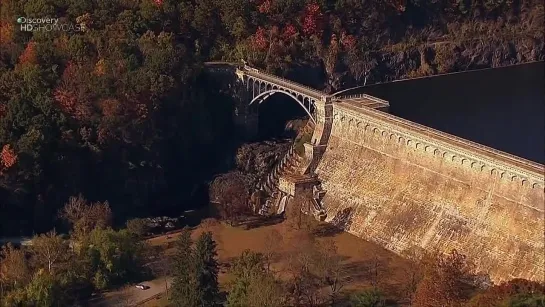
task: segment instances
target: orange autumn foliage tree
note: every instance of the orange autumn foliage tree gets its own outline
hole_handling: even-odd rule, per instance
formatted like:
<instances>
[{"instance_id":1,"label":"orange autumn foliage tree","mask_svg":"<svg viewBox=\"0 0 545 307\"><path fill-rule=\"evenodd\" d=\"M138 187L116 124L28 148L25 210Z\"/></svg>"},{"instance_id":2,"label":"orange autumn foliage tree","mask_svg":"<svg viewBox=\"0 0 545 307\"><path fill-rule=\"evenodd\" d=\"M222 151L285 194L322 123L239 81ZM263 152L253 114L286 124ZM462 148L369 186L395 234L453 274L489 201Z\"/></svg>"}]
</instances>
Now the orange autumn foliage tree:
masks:
<instances>
[{"instance_id":1,"label":"orange autumn foliage tree","mask_svg":"<svg viewBox=\"0 0 545 307\"><path fill-rule=\"evenodd\" d=\"M33 65L37 64L36 42L30 41L27 45L25 49L19 58L19 62L22 66Z\"/></svg>"},{"instance_id":2,"label":"orange autumn foliage tree","mask_svg":"<svg viewBox=\"0 0 545 307\"><path fill-rule=\"evenodd\" d=\"M66 89L62 88L57 88L53 93L55 101L56 101L63 112L70 114L75 114L76 104L76 98L74 94L70 91Z\"/></svg>"},{"instance_id":3,"label":"orange autumn foliage tree","mask_svg":"<svg viewBox=\"0 0 545 307\"><path fill-rule=\"evenodd\" d=\"M467 305L467 307L492 306L515 306L512 304L512 300L517 298L521 299L535 297L537 301L540 297L542 301L545 300L545 283L540 283L523 279L515 279L496 285L482 291L473 297ZM516 306L528 306L521 303ZM529 302L525 302L530 306L536 306L529 303Z\"/></svg>"},{"instance_id":4,"label":"orange autumn foliage tree","mask_svg":"<svg viewBox=\"0 0 545 307\"><path fill-rule=\"evenodd\" d=\"M64 70L61 78L62 82L53 92L53 98L61 110L75 119L80 120L85 120L90 116L91 112L90 108L87 104L85 88L86 88L85 82L87 82L84 78L89 72L80 66L76 65L71 62L69 62Z\"/></svg>"},{"instance_id":5,"label":"orange autumn foliage tree","mask_svg":"<svg viewBox=\"0 0 545 307\"><path fill-rule=\"evenodd\" d=\"M16 164L17 159L17 155L13 149L12 150L11 145L7 144L5 145L4 145L1 152L0 153L0 161L2 168L8 169L9 168Z\"/></svg>"}]
</instances>

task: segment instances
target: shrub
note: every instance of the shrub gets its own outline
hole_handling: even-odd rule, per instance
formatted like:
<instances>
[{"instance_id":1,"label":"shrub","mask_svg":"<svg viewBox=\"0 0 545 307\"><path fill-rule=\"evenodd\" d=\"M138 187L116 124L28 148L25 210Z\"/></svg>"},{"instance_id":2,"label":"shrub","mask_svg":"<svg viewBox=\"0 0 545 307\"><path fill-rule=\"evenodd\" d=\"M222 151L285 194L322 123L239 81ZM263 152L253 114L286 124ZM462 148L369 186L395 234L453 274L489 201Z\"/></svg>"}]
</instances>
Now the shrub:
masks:
<instances>
[{"instance_id":1,"label":"shrub","mask_svg":"<svg viewBox=\"0 0 545 307\"><path fill-rule=\"evenodd\" d=\"M350 301L352 307L381 307L386 306L385 301L381 292L377 289L373 288L374 289L368 289L353 295Z\"/></svg>"}]
</instances>

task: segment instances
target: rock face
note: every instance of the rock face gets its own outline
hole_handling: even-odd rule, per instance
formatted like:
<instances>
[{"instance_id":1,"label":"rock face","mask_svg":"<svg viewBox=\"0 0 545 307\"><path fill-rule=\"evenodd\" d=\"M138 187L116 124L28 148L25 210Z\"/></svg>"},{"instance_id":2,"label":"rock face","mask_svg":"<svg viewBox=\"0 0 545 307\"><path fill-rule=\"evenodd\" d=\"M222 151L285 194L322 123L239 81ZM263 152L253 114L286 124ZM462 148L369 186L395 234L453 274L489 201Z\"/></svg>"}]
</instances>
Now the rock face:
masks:
<instances>
[{"instance_id":1,"label":"rock face","mask_svg":"<svg viewBox=\"0 0 545 307\"><path fill-rule=\"evenodd\" d=\"M326 192L323 202L327 212L327 220L362 238L375 242L399 254L409 256L423 252L448 252L454 248L464 254L476 265L477 271L487 272L492 280L496 282L517 278L543 281L545 272L543 170L541 164L541 173L530 170L532 181L521 175L514 175L509 172L524 174L525 167L506 166L503 170L493 165L494 158L472 160L461 154L454 154L456 147L430 146L422 141L415 141L398 126L387 127L360 116L356 113L336 110L331 135L326 149L316 171ZM423 133L422 140L430 139Z\"/></svg>"},{"instance_id":2,"label":"rock face","mask_svg":"<svg viewBox=\"0 0 545 307\"><path fill-rule=\"evenodd\" d=\"M161 217L155 217L145 218L146 224L149 229L157 231L158 230L169 230L175 228L179 224L180 220L184 218L184 216L180 216L179 218L176 218L164 216L159 216Z\"/></svg>"},{"instance_id":3,"label":"rock face","mask_svg":"<svg viewBox=\"0 0 545 307\"><path fill-rule=\"evenodd\" d=\"M250 178L251 186L255 185L260 178L265 178L275 165L287 152L291 144L290 140L285 140L281 141L268 141L256 143L250 143L242 145L238 150L236 156L236 163L239 170Z\"/></svg>"},{"instance_id":4,"label":"rock face","mask_svg":"<svg viewBox=\"0 0 545 307\"><path fill-rule=\"evenodd\" d=\"M272 172L274 168L286 154L292 145L292 139L286 138L287 139L274 140L252 143L243 144L237 151L236 156L236 164L238 169L247 177L250 182L250 186L256 186L258 181L266 180L267 176ZM295 119L287 122L285 128L285 137L295 137L306 129L308 120L304 119Z\"/></svg>"}]
</instances>

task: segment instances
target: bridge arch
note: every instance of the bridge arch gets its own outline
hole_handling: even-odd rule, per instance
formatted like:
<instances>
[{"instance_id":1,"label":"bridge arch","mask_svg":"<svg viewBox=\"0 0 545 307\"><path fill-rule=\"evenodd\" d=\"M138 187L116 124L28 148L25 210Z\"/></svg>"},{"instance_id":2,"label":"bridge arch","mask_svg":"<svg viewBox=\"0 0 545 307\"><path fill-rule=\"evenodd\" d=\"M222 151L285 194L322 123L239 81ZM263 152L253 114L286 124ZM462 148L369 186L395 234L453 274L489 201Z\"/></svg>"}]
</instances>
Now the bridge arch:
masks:
<instances>
[{"instance_id":1,"label":"bridge arch","mask_svg":"<svg viewBox=\"0 0 545 307\"><path fill-rule=\"evenodd\" d=\"M268 90L264 91L266 92L261 93L253 98L250 103L250 106L257 102L259 104L263 102L266 99L274 94L279 93L283 94L291 98L299 104L309 116L310 119L315 125L316 121L312 112L313 110L312 109L314 105L312 100L309 99L310 104L309 102L308 109L305 105L304 101L304 97L303 100L298 100L299 97L287 91L278 89L272 89Z\"/></svg>"}]
</instances>

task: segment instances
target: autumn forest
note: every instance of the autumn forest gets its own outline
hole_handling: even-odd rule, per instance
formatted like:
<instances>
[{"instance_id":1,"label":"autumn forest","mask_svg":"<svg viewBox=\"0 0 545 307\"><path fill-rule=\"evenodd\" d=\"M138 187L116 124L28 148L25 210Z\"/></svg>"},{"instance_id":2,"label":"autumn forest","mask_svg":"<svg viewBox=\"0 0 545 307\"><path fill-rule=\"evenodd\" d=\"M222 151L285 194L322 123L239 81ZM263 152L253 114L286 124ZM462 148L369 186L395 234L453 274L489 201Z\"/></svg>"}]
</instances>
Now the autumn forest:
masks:
<instances>
[{"instance_id":1,"label":"autumn forest","mask_svg":"<svg viewBox=\"0 0 545 307\"><path fill-rule=\"evenodd\" d=\"M203 63L209 61L247 61L250 65L283 76L298 75L298 81L330 92L354 86L408 78L544 60L543 1L526 0L137 0L0 0L0 237L40 235L32 248L33 262L26 263L24 253L10 246L3 249L0 258L21 271L2 271L6 291L11 290L10 302L29 302L36 306L48 306L61 297L42 297L41 285L53 285L49 279L64 277L50 293L60 294L70 288L61 301L67 304L80 298L74 293L105 289L128 280L141 278L142 260L150 255L140 242L142 234L133 218L161 215L176 215L208 204L209 184L217 174L228 172L234 164L234 153L241 143L234 131L232 119L233 99L213 89L216 82L206 74ZM216 244L208 232L200 236L191 255L192 238L185 232L179 240L175 264L179 273L189 268L207 268L217 275ZM233 306L251 306L247 293L248 279L269 281L272 291L280 291L265 265L269 258L249 252L240 256L234 264L234 271L240 282L231 298ZM25 32L16 21L22 17L58 17L61 24L80 25L79 29ZM447 280L465 270L461 255L453 254L433 262L430 274L444 274L429 279L429 288L438 277ZM218 299L217 279L200 292L201 297L177 296L180 306L213 306ZM71 234L80 248L77 253L52 229ZM195 290L182 289L185 279L198 277L177 275L177 294ZM113 246L124 247L123 253L109 259ZM213 303L186 303L190 299L212 299ZM56 246L56 262L47 252L50 245ZM494 290L506 294L519 284ZM317 243L311 240L309 250L316 254ZM311 274L308 267L298 267L302 274ZM179 259L193 259L191 264Z\"/></svg>"}]
</instances>

